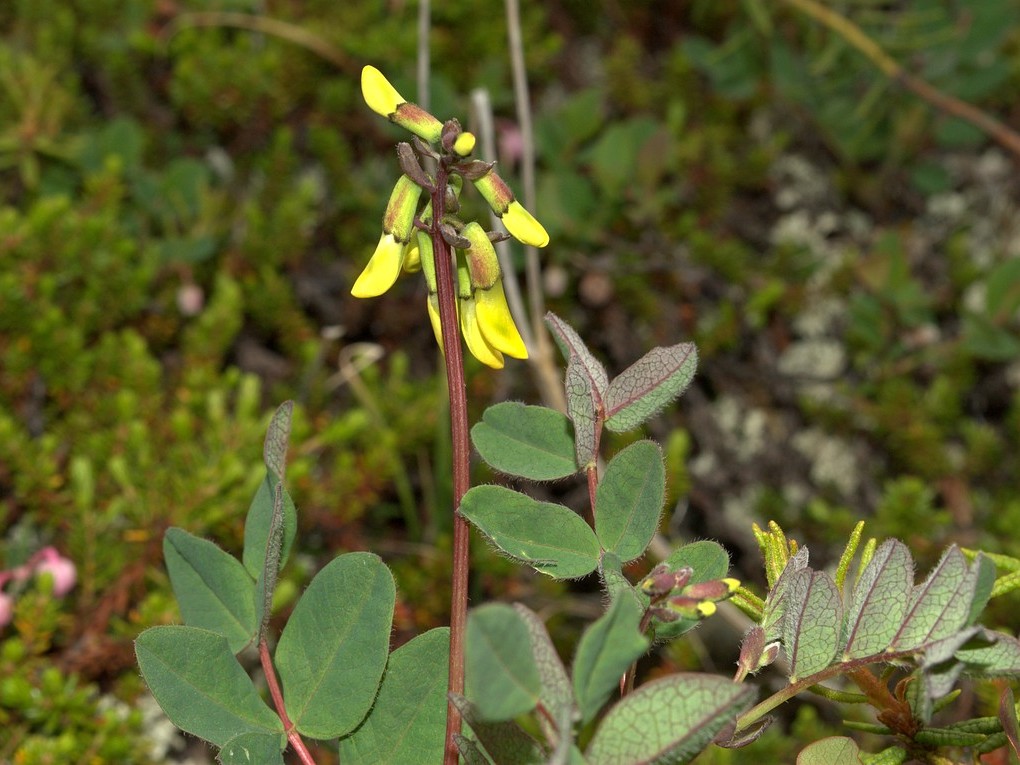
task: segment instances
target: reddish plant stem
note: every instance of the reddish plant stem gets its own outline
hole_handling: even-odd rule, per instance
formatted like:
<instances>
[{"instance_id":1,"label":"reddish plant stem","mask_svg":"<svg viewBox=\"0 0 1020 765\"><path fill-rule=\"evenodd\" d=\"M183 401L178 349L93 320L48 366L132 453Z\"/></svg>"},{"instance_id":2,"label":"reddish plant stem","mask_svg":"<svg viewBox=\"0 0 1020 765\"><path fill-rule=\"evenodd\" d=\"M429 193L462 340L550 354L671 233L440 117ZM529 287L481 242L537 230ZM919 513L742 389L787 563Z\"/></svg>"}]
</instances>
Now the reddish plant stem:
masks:
<instances>
[{"instance_id":1,"label":"reddish plant stem","mask_svg":"<svg viewBox=\"0 0 1020 765\"><path fill-rule=\"evenodd\" d=\"M431 232L434 254L441 330L445 355L451 419L453 486L453 559L451 591L450 640L448 693L464 694L464 641L467 613L469 558L469 525L459 512L459 506L470 485L468 425L462 349L458 324L456 305L457 296L455 275L448 246L439 229L445 213L445 197L448 170L441 158L436 177L435 191L431 195L434 214ZM461 715L452 703L448 703L444 765L457 765L459 756L453 737L461 732Z\"/></svg>"},{"instance_id":2,"label":"reddish plant stem","mask_svg":"<svg viewBox=\"0 0 1020 765\"><path fill-rule=\"evenodd\" d=\"M263 638L259 643L259 656L273 703L286 731L288 740L303 765L316 765L314 760L305 745L300 735L295 729L286 712L282 691L279 685L266 640Z\"/></svg>"}]
</instances>

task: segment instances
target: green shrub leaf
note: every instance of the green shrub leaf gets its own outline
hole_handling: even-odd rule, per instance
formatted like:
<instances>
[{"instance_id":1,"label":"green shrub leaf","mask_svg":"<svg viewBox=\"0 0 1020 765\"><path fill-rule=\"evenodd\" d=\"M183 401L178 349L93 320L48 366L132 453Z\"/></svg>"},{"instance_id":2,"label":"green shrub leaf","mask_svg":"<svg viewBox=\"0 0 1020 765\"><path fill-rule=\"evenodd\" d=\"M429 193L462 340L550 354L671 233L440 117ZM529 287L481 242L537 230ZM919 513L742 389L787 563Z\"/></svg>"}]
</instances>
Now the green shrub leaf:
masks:
<instances>
[{"instance_id":1,"label":"green shrub leaf","mask_svg":"<svg viewBox=\"0 0 1020 765\"><path fill-rule=\"evenodd\" d=\"M526 622L511 606L504 604L488 604L473 610L469 615L466 633L465 661L466 695L483 721L500 721L509 720L534 708L541 697L542 688L540 674L531 650L530 629Z\"/></svg>"},{"instance_id":2,"label":"green shrub leaf","mask_svg":"<svg viewBox=\"0 0 1020 765\"><path fill-rule=\"evenodd\" d=\"M597 488L595 506L595 530L603 549L615 553L624 563L643 555L657 528L665 497L665 471L660 448L652 441L642 440L627 447L610 461Z\"/></svg>"},{"instance_id":3,"label":"green shrub leaf","mask_svg":"<svg viewBox=\"0 0 1020 765\"><path fill-rule=\"evenodd\" d=\"M913 562L909 551L903 543L896 540L888 540L879 546L871 560L862 572L853 591L847 611L844 656L850 659L874 655L886 649L890 644L902 625L913 586Z\"/></svg>"},{"instance_id":4,"label":"green shrub leaf","mask_svg":"<svg viewBox=\"0 0 1020 765\"><path fill-rule=\"evenodd\" d=\"M334 738L351 732L364 718L374 699L386 664L395 598L393 575L376 555L358 552L341 555L319 571L301 597L280 637L275 657L282 683L287 712L299 732L320 739Z\"/></svg>"},{"instance_id":5,"label":"green shrub leaf","mask_svg":"<svg viewBox=\"0 0 1020 765\"><path fill-rule=\"evenodd\" d=\"M644 685L612 707L600 725L585 755L589 765L616 765L620 763L643 763L662 765L678 765L689 762L705 748L725 725L750 706L756 693L753 687L736 683L724 678L704 674L678 673Z\"/></svg>"},{"instance_id":6,"label":"green shrub leaf","mask_svg":"<svg viewBox=\"0 0 1020 765\"><path fill-rule=\"evenodd\" d=\"M439 762L443 759L447 706L446 693L448 677L449 628L433 629L413 639L392 653L376 699L368 716L352 735L340 741L340 762L379 765L403 762Z\"/></svg>"},{"instance_id":7,"label":"green shrub leaf","mask_svg":"<svg viewBox=\"0 0 1020 765\"><path fill-rule=\"evenodd\" d=\"M539 502L523 494L498 486L484 485L474 487L464 496L459 511L506 554L533 567L538 571L560 579L578 578L592 572L598 564L599 544L594 533L581 517L563 505Z\"/></svg>"},{"instance_id":8,"label":"green shrub leaf","mask_svg":"<svg viewBox=\"0 0 1020 765\"><path fill-rule=\"evenodd\" d=\"M545 626L537 614L521 604L514 604L513 607L528 628L531 652L538 670L541 685L540 700L544 707L556 721L566 712L566 717L572 722L576 708L572 686L570 679ZM538 721L549 737L554 731L546 715L540 715Z\"/></svg>"},{"instance_id":9,"label":"green shrub leaf","mask_svg":"<svg viewBox=\"0 0 1020 765\"><path fill-rule=\"evenodd\" d=\"M472 442L485 462L500 472L537 481L554 480L572 475L578 471L574 453L574 443L568 418L559 412L542 406L528 406L515 402L506 402L489 407L484 413L482 420L471 429Z\"/></svg>"},{"instance_id":10,"label":"green shrub leaf","mask_svg":"<svg viewBox=\"0 0 1020 765\"><path fill-rule=\"evenodd\" d=\"M280 733L276 735L250 732L238 735L226 743L216 756L220 765L284 765L283 753L287 741Z\"/></svg>"},{"instance_id":11,"label":"green shrub leaf","mask_svg":"<svg viewBox=\"0 0 1020 765\"><path fill-rule=\"evenodd\" d=\"M968 576L968 567L965 559L959 548L954 545L947 549L940 560L923 583L914 588L909 608L893 642L893 647L898 650L915 648L950 636L964 626L969 612L976 580L976 576Z\"/></svg>"},{"instance_id":12,"label":"green shrub leaf","mask_svg":"<svg viewBox=\"0 0 1020 765\"><path fill-rule=\"evenodd\" d=\"M164 536L163 547L165 562L182 616L187 625L215 632L225 637L232 652L236 654L252 641L256 630L255 583L239 561L210 541L199 538L180 528L169 528Z\"/></svg>"},{"instance_id":13,"label":"green shrub leaf","mask_svg":"<svg viewBox=\"0 0 1020 765\"><path fill-rule=\"evenodd\" d=\"M605 399L606 428L615 432L621 432L633 429L648 419L681 394L693 379L697 365L697 352L693 343L682 343L673 346L655 348L625 370L610 383Z\"/></svg>"},{"instance_id":14,"label":"green shrub leaf","mask_svg":"<svg viewBox=\"0 0 1020 765\"><path fill-rule=\"evenodd\" d=\"M590 721L602 707L619 684L621 678L631 664L647 650L650 641L639 631L643 611L630 598L617 598L603 615L584 631L579 643L573 665L573 684L583 723Z\"/></svg>"},{"instance_id":15,"label":"green shrub leaf","mask_svg":"<svg viewBox=\"0 0 1020 765\"><path fill-rule=\"evenodd\" d=\"M278 735L283 733L283 726L280 720L261 699L223 636L207 630L184 626L159 626L144 630L135 641L136 658L142 674L153 695L172 722L183 730L221 747L236 736L252 732Z\"/></svg>"},{"instance_id":16,"label":"green shrub leaf","mask_svg":"<svg viewBox=\"0 0 1020 765\"><path fill-rule=\"evenodd\" d=\"M797 758L797 765L861 765L860 754L857 744L851 738L834 736L822 739L809 745L802 750Z\"/></svg>"},{"instance_id":17,"label":"green shrub leaf","mask_svg":"<svg viewBox=\"0 0 1020 765\"><path fill-rule=\"evenodd\" d=\"M494 722L489 722L482 719L476 706L462 696L451 694L451 699L477 740L478 753L485 765L492 763L505 763L509 765L536 765L546 762L546 757L536 741L529 735L513 720Z\"/></svg>"},{"instance_id":18,"label":"green shrub leaf","mask_svg":"<svg viewBox=\"0 0 1020 765\"><path fill-rule=\"evenodd\" d=\"M842 616L842 607L839 593L832 578L823 572L818 572L805 568L795 572L790 581L785 600L785 612L783 618L783 644L790 663L790 676L791 682L822 670L831 663L838 649Z\"/></svg>"}]
</instances>

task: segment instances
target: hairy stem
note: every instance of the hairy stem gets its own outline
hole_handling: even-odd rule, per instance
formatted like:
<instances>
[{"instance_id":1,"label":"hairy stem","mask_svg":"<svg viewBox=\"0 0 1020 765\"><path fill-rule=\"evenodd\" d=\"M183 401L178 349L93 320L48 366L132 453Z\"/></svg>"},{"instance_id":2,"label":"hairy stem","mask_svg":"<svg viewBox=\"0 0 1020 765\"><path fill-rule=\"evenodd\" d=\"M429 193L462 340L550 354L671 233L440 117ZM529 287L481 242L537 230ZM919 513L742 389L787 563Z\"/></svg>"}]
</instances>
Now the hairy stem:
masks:
<instances>
[{"instance_id":1,"label":"hairy stem","mask_svg":"<svg viewBox=\"0 0 1020 765\"><path fill-rule=\"evenodd\" d=\"M274 706L287 734L288 741L303 765L315 765L315 761L307 749L300 735L295 729L287 714L282 693L271 658L267 641L263 638L259 643L259 657Z\"/></svg>"},{"instance_id":2,"label":"hairy stem","mask_svg":"<svg viewBox=\"0 0 1020 765\"><path fill-rule=\"evenodd\" d=\"M451 588L450 643L448 693L462 695L464 688L464 639L466 626L469 562L469 525L459 512L459 505L470 483L468 425L462 350L456 310L457 291L450 250L438 227L445 216L445 193L448 177L447 168L441 160L437 171L435 189L431 195L434 214L430 233L433 241L441 330L445 355L451 422L453 485L453 562ZM461 731L461 715L450 701L448 708L444 765L457 765L459 755L453 737Z\"/></svg>"}]
</instances>

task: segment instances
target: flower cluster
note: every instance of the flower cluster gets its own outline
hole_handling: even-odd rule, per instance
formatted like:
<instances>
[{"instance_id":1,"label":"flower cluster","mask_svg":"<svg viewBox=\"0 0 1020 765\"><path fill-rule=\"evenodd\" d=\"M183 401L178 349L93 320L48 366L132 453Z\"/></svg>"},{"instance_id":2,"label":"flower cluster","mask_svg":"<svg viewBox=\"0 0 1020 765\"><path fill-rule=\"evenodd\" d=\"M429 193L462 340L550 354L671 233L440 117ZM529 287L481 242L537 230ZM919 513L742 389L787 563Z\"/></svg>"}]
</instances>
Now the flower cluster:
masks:
<instances>
[{"instance_id":1,"label":"flower cluster","mask_svg":"<svg viewBox=\"0 0 1020 765\"><path fill-rule=\"evenodd\" d=\"M438 232L455 253L458 321L468 349L476 358L492 368L502 368L505 354L517 358L527 358L527 350L510 313L502 286L502 274L492 241L502 235L487 233L479 223L461 221L456 215L464 180L468 180L479 192L513 237L526 244L544 248L550 240L544 228L516 199L507 185L494 170L494 164L468 159L475 146L475 136L461 129L456 119L443 123L420 107L405 100L376 68L367 65L362 72L362 93L369 108L416 135L413 147L405 142L398 145L398 154L403 172L391 194L383 219L382 233L371 259L352 287L352 295L363 298L381 295L393 285L401 271L423 271L428 288L427 310L438 342L442 347L433 233ZM436 178L424 172L419 158L428 157L438 163L445 188L438 189ZM440 220L433 220L433 201L441 193L444 213Z\"/></svg>"},{"instance_id":2,"label":"flower cluster","mask_svg":"<svg viewBox=\"0 0 1020 765\"><path fill-rule=\"evenodd\" d=\"M652 614L661 621L668 622L683 618L692 618L699 619L710 616L717 610L716 602L729 598L740 586L740 582L732 578L722 578L703 582L689 583L694 571L687 565L673 570L668 564L663 563L656 566L639 584L640 590L650 597Z\"/></svg>"}]
</instances>

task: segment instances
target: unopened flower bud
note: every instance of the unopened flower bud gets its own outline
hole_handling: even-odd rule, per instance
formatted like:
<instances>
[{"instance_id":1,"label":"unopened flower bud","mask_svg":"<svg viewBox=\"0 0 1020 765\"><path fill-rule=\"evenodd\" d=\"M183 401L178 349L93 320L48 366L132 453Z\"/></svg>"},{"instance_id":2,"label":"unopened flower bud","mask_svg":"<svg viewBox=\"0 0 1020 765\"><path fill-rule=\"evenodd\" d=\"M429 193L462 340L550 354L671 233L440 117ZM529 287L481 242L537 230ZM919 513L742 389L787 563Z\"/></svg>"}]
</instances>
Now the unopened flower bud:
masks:
<instances>
[{"instance_id":1,"label":"unopened flower bud","mask_svg":"<svg viewBox=\"0 0 1020 765\"><path fill-rule=\"evenodd\" d=\"M361 85L364 99L372 110L429 142L433 143L439 140L442 130L442 123L432 115L418 105L407 102L378 69L371 66L364 66L362 73Z\"/></svg>"},{"instance_id":2,"label":"unopened flower bud","mask_svg":"<svg viewBox=\"0 0 1020 765\"><path fill-rule=\"evenodd\" d=\"M538 247L545 247L549 241L549 235L541 224L522 206L516 201L512 192L506 184L493 170L479 178L471 180L495 214L500 217L510 234L523 243Z\"/></svg>"},{"instance_id":3,"label":"unopened flower bud","mask_svg":"<svg viewBox=\"0 0 1020 765\"><path fill-rule=\"evenodd\" d=\"M683 589L683 595L700 600L709 600L716 601L724 599L730 596L739 586L739 581L735 579L727 578L698 583L689 585Z\"/></svg>"},{"instance_id":4,"label":"unopened flower bud","mask_svg":"<svg viewBox=\"0 0 1020 765\"><path fill-rule=\"evenodd\" d=\"M467 132L462 132L456 139L453 144L453 152L462 157L465 157L471 154L476 144L476 138L473 133Z\"/></svg>"}]
</instances>

